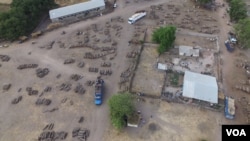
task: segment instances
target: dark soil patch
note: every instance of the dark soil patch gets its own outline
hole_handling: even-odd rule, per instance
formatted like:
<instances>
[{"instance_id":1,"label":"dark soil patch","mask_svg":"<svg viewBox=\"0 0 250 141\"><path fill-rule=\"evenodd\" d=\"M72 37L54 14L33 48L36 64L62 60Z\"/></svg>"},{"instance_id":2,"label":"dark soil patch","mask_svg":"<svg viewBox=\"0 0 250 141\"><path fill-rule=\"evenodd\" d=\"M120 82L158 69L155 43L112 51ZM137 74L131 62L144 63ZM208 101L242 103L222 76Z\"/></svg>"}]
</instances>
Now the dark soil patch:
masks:
<instances>
[{"instance_id":1,"label":"dark soil patch","mask_svg":"<svg viewBox=\"0 0 250 141\"><path fill-rule=\"evenodd\" d=\"M153 133L157 131L158 129L159 131L159 129L158 125L154 123L150 123L148 126L149 131L151 131Z\"/></svg>"}]
</instances>

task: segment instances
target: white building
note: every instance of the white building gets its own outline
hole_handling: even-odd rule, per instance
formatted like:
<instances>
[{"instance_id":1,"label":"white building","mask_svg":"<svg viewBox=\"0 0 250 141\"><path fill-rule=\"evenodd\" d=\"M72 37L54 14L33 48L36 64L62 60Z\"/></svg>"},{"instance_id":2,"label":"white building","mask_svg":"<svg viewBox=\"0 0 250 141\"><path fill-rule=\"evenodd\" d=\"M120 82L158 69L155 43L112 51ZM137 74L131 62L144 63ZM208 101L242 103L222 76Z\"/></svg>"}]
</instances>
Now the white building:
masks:
<instances>
[{"instance_id":1,"label":"white building","mask_svg":"<svg viewBox=\"0 0 250 141\"><path fill-rule=\"evenodd\" d=\"M100 14L102 14L102 10L106 9L105 8L105 4L104 0L91 0L89 1L83 2L81 3L68 6L63 7L56 9L50 10L49 13L50 18L52 22L61 21L69 19L77 20L78 19L83 19L92 16Z\"/></svg>"},{"instance_id":2,"label":"white building","mask_svg":"<svg viewBox=\"0 0 250 141\"><path fill-rule=\"evenodd\" d=\"M216 78L211 76L201 74L188 71L185 71L183 89L183 95L184 97L193 98L198 100L202 100L205 101L215 104L219 103L218 102L218 86L216 80Z\"/></svg>"}]
</instances>

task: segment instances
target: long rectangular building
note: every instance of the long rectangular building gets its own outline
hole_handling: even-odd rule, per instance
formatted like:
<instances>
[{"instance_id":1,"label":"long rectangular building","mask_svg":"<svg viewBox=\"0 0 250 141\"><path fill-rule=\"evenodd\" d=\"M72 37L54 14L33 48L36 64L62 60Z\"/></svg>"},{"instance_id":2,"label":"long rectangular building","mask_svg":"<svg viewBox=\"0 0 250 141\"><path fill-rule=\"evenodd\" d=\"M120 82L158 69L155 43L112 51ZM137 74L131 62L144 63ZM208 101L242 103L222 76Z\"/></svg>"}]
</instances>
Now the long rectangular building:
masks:
<instances>
[{"instance_id":1,"label":"long rectangular building","mask_svg":"<svg viewBox=\"0 0 250 141\"><path fill-rule=\"evenodd\" d=\"M63 21L63 20L72 19L82 19L86 18L90 16L96 15L101 13L103 12L101 11L105 9L105 4L104 0L92 0L88 1L77 4L72 5L59 8L55 9L49 11L49 15L52 22Z\"/></svg>"},{"instance_id":2,"label":"long rectangular building","mask_svg":"<svg viewBox=\"0 0 250 141\"><path fill-rule=\"evenodd\" d=\"M217 104L218 102L218 86L216 80L216 78L211 76L201 74L188 71L185 71L184 79L183 94L184 97L193 98L199 100L206 101L210 103Z\"/></svg>"}]
</instances>

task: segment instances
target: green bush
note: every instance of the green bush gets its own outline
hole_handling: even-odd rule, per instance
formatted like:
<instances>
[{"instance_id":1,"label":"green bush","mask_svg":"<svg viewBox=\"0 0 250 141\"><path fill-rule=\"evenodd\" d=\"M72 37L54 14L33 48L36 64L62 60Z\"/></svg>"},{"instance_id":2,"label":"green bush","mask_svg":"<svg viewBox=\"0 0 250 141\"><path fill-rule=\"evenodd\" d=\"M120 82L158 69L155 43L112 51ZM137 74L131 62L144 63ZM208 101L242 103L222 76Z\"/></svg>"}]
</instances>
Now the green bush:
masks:
<instances>
[{"instance_id":1,"label":"green bush","mask_svg":"<svg viewBox=\"0 0 250 141\"><path fill-rule=\"evenodd\" d=\"M176 27L174 26L167 26L165 27L161 27L153 32L152 37L152 41L157 43L160 44L157 49L158 53L161 54L165 52L172 47L176 37L175 38Z\"/></svg>"},{"instance_id":2,"label":"green bush","mask_svg":"<svg viewBox=\"0 0 250 141\"><path fill-rule=\"evenodd\" d=\"M179 74L175 72L171 75L170 79L171 81L171 85L176 86L178 86L179 82Z\"/></svg>"},{"instance_id":3,"label":"green bush","mask_svg":"<svg viewBox=\"0 0 250 141\"><path fill-rule=\"evenodd\" d=\"M243 19L247 17L247 11L246 4L241 0L232 0L229 2L230 8L229 12L230 18L233 22L234 21L238 22L240 19Z\"/></svg>"},{"instance_id":4,"label":"green bush","mask_svg":"<svg viewBox=\"0 0 250 141\"><path fill-rule=\"evenodd\" d=\"M1 13L0 16L0 38L11 40L14 40L23 35L25 35L31 32L38 24L43 14L47 13L49 9L56 6L56 5L53 0L13 0L11 4L11 9L7 12Z\"/></svg>"},{"instance_id":5,"label":"green bush","mask_svg":"<svg viewBox=\"0 0 250 141\"><path fill-rule=\"evenodd\" d=\"M244 48L250 48L250 39L249 41L250 37L250 18L245 18L247 19L243 19L238 22L234 27L237 37L241 47Z\"/></svg>"},{"instance_id":6,"label":"green bush","mask_svg":"<svg viewBox=\"0 0 250 141\"><path fill-rule=\"evenodd\" d=\"M135 107L133 102L133 98L131 94L127 93L120 93L113 95L108 101L109 108L110 110L110 116L112 124L114 127L120 130L121 129L126 125L125 118L126 118L132 115L135 111Z\"/></svg>"}]
</instances>

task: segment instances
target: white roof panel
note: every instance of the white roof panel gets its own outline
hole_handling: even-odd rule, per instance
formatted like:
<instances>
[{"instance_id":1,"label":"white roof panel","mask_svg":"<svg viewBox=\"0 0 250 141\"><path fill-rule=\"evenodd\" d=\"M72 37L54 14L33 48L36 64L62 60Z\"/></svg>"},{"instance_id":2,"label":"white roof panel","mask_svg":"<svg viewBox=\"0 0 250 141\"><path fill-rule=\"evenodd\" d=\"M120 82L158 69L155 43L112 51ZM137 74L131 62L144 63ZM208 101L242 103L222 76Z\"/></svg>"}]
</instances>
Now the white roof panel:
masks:
<instances>
[{"instance_id":1,"label":"white roof panel","mask_svg":"<svg viewBox=\"0 0 250 141\"><path fill-rule=\"evenodd\" d=\"M183 96L186 97L192 98L205 101L212 103L218 103L218 86L215 77L210 76L197 73L194 73L189 71L185 71L184 80L183 92Z\"/></svg>"},{"instance_id":2,"label":"white roof panel","mask_svg":"<svg viewBox=\"0 0 250 141\"><path fill-rule=\"evenodd\" d=\"M179 55L190 56L198 57L199 55L199 49L195 49L191 46L179 46Z\"/></svg>"},{"instance_id":3,"label":"white roof panel","mask_svg":"<svg viewBox=\"0 0 250 141\"><path fill-rule=\"evenodd\" d=\"M92 0L85 2L81 3L68 6L63 7L56 9L51 10L49 11L50 19L53 19L72 14L77 13L88 10L96 8L105 6L105 4L104 0Z\"/></svg>"},{"instance_id":4,"label":"white roof panel","mask_svg":"<svg viewBox=\"0 0 250 141\"><path fill-rule=\"evenodd\" d=\"M158 69L163 70L167 70L167 65L166 64L158 63Z\"/></svg>"}]
</instances>

